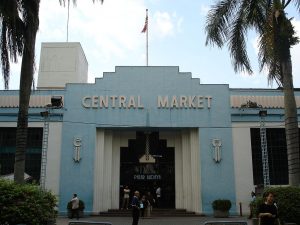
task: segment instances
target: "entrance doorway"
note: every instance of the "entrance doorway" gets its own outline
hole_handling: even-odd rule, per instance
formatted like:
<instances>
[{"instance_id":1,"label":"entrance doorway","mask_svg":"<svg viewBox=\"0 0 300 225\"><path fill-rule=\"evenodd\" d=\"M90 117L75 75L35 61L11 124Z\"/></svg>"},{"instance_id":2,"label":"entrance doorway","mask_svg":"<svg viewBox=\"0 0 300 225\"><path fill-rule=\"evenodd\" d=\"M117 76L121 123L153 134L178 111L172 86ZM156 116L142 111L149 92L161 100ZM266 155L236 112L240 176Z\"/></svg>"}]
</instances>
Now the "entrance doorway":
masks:
<instances>
[{"instance_id":1,"label":"entrance doorway","mask_svg":"<svg viewBox=\"0 0 300 225\"><path fill-rule=\"evenodd\" d=\"M147 134L143 132L136 132L136 139L130 139L129 142L128 147L121 147L120 156L120 207L122 206L123 188L127 185L131 191L130 200L135 190L139 191L141 195L147 195L148 191L156 199L156 190L159 186L161 189L161 199L157 205L157 199L153 207L164 208L175 208L175 162L174 147L167 147L167 141L159 139L159 132L154 132ZM149 145L149 155L153 157L155 161L150 163L140 162L140 158L145 155L146 144L147 140Z\"/></svg>"}]
</instances>

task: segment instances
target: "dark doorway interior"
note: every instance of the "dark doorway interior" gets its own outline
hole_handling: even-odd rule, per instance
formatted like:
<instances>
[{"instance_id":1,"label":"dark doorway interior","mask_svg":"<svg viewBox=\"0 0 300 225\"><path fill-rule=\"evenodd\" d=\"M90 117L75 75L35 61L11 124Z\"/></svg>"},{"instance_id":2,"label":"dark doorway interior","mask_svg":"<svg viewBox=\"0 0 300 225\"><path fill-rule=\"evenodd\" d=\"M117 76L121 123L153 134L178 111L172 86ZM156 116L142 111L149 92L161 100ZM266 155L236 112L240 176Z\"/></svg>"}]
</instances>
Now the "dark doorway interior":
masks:
<instances>
[{"instance_id":1,"label":"dark doorway interior","mask_svg":"<svg viewBox=\"0 0 300 225\"><path fill-rule=\"evenodd\" d=\"M288 163L285 132L285 128L266 128L267 136L267 143L268 157L269 167L270 185L284 185L288 184ZM260 128L250 128L251 134L252 156L253 173L254 184L259 186L264 183L263 176L262 153L261 149L261 145Z\"/></svg>"},{"instance_id":2,"label":"dark doorway interior","mask_svg":"<svg viewBox=\"0 0 300 225\"><path fill-rule=\"evenodd\" d=\"M40 178L41 160L42 144L43 128L28 128L27 144L26 148L25 169L25 173L31 177L25 181L27 182L35 182L39 183ZM6 175L14 173L14 165L16 146L16 127L1 127L0 130L0 175Z\"/></svg>"},{"instance_id":3,"label":"dark doorway interior","mask_svg":"<svg viewBox=\"0 0 300 225\"><path fill-rule=\"evenodd\" d=\"M156 189L159 185L161 188L161 200L159 205L154 205L154 207L165 208L175 208L175 163L174 148L168 148L167 145L166 140L159 140L159 132L153 132L149 134L149 143L150 149L149 154L155 158L155 163L140 163L139 160L145 153L146 141L146 136L144 132L136 132L136 140L129 140L129 144L128 147L122 147L120 155L120 205L122 200L124 186L128 185L131 191L130 200L134 191L137 190L141 193L141 196L150 192L155 199L156 195Z\"/></svg>"}]
</instances>

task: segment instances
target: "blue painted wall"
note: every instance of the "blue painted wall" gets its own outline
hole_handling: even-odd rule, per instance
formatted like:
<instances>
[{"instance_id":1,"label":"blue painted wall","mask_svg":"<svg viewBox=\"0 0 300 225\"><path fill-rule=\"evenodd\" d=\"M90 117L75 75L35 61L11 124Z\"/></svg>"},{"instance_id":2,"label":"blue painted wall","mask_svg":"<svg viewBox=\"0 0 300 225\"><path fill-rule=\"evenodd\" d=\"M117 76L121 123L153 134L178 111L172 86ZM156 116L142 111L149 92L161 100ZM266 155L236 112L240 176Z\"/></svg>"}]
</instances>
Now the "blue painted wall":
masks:
<instances>
[{"instance_id":1,"label":"blue painted wall","mask_svg":"<svg viewBox=\"0 0 300 225\"><path fill-rule=\"evenodd\" d=\"M94 160L96 137L96 128L100 127L107 128L141 128L146 129L155 127L169 129L194 127L200 130L200 139L201 175L203 206L204 212L211 212L211 202L217 198L227 198L235 202L234 166L233 162L230 102L230 93L228 85L201 85L198 79L191 78L191 73L180 73L178 67L116 67L116 73L104 73L104 77L96 80L96 84L67 84L64 103L66 109L64 113L61 163L60 200L60 211L65 211L66 205L73 193L77 193L86 202L86 211L92 211L93 195ZM144 107L143 109L103 108L83 108L82 103L83 96L107 96L141 96L141 102ZM212 96L211 105L209 109L206 100L202 109L186 108L176 108L162 109L157 107L157 99L158 95L165 96ZM218 138L222 140L223 157L221 163L217 164L212 160L212 146L211 139ZM80 163L73 163L73 141L74 137L82 137L82 159Z\"/></svg>"},{"instance_id":2,"label":"blue painted wall","mask_svg":"<svg viewBox=\"0 0 300 225\"><path fill-rule=\"evenodd\" d=\"M103 78L96 79L95 84L67 84L66 90L34 90L31 95L59 95L64 96L64 109L52 109L50 121L63 121L61 150L60 205L60 211L65 213L67 204L73 193L77 193L86 202L86 211L92 211L93 199L94 159L97 128L120 129L165 129L170 130L178 128L199 128L201 172L198 172L201 177L202 205L204 213L212 213L211 205L212 201L218 198L224 198L231 199L233 203L232 211L236 211L235 206L235 192L234 169L231 122L259 122L258 109L238 109L230 107L230 96L236 95L255 96L274 96L283 95L282 90L266 89L229 89L228 85L203 85L199 83L199 79L193 79L191 73L180 73L178 67L116 67L116 71L111 73L104 73ZM100 96L122 95L127 96L141 96L142 109L99 108L83 108L82 103L83 96ZM211 109L207 108L206 101L203 109L181 108L158 109L157 104L157 98L159 96L175 96L212 96ZM17 118L18 108L2 108L0 110L0 122L15 122ZM73 143L74 137L82 137L82 159L79 164L73 162ZM213 162L213 147L211 141L215 138L222 139L222 161L218 163ZM284 109L268 109L267 122L282 122L284 118ZM40 122L44 120L39 114L45 108L29 108L29 122ZM19 90L2 90L0 96L18 96ZM300 90L295 90L295 96L300 96ZM298 119L300 122L300 109L298 109Z\"/></svg>"}]
</instances>

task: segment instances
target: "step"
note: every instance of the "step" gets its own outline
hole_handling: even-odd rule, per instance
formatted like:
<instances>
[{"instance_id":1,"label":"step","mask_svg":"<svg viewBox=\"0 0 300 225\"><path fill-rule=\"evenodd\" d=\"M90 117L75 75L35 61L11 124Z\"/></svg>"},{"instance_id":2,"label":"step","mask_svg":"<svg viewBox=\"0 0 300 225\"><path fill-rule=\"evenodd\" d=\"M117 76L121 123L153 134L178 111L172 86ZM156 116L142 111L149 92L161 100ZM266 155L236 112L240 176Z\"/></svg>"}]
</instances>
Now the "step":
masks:
<instances>
[{"instance_id":1,"label":"step","mask_svg":"<svg viewBox=\"0 0 300 225\"><path fill-rule=\"evenodd\" d=\"M195 217L204 216L201 214L197 214L194 212L189 212L184 209L153 209L151 213L151 217L191 217ZM98 216L113 217L130 217L131 215L131 209L126 210L112 209L107 210L109 211L104 211L99 213Z\"/></svg>"}]
</instances>

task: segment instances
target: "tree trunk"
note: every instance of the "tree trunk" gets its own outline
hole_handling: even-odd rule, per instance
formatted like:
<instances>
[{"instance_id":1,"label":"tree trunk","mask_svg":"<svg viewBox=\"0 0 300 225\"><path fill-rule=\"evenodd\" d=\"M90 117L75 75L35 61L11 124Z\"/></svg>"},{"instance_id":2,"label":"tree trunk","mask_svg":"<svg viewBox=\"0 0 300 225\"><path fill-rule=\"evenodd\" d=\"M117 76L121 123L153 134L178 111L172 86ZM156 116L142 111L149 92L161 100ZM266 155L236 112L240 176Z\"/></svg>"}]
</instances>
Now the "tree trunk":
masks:
<instances>
[{"instance_id":1,"label":"tree trunk","mask_svg":"<svg viewBox=\"0 0 300 225\"><path fill-rule=\"evenodd\" d=\"M14 178L15 182L20 183L24 183L25 161L26 150L27 142L28 118L29 101L30 99L32 80L33 82L34 64L35 48L36 36L39 22L38 17L38 12L40 0L30 0L31 2L27 5L33 5L32 12L28 13L27 23L26 25L24 37L24 45L23 56L22 60L20 81L19 102L19 107L17 127L16 138L16 150L15 157L14 174Z\"/></svg>"},{"instance_id":2,"label":"tree trunk","mask_svg":"<svg viewBox=\"0 0 300 225\"><path fill-rule=\"evenodd\" d=\"M281 63L283 75L283 85L284 97L285 119L285 128L287 148L288 163L289 179L289 184L293 186L298 186L300 183L300 169L299 146L299 132L297 114L297 110L294 93L292 74L292 68L291 57L290 57L284 61L286 62Z\"/></svg>"}]
</instances>

